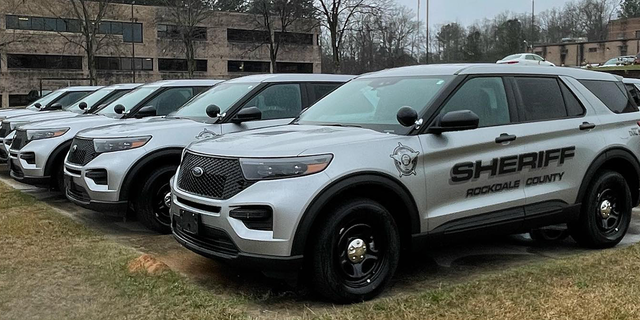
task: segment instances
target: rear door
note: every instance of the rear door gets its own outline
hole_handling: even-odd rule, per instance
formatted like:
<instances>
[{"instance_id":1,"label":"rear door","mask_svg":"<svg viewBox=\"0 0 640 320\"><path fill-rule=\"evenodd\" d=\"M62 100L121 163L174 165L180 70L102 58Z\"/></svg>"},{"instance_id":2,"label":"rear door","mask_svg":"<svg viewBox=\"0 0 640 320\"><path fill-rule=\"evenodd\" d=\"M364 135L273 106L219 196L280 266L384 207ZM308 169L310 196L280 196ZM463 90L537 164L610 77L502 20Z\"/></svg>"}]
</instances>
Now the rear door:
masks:
<instances>
[{"instance_id":1,"label":"rear door","mask_svg":"<svg viewBox=\"0 0 640 320\"><path fill-rule=\"evenodd\" d=\"M424 152L422 160L426 174L426 192L428 207L429 228L431 233L453 234L492 226L511 230L520 226L524 217L524 212L522 207L525 203L524 191L521 182L522 175L518 170L518 155L524 152L524 146L519 137L523 131L516 125L517 115L509 86L500 76L470 78L455 91L438 112L440 116L452 111L470 110L480 117L479 128L467 131L447 132L440 134L427 133L419 136Z\"/></svg>"},{"instance_id":2,"label":"rear door","mask_svg":"<svg viewBox=\"0 0 640 320\"><path fill-rule=\"evenodd\" d=\"M603 138L598 132L597 128L600 122L590 105L573 92L563 80L557 77L531 76L511 77L516 96L521 126L526 129L524 134L519 138L525 147L527 164L523 171L523 184L526 196L526 222L533 224L547 224L566 221L561 213L570 213L565 210L575 203L579 186L589 166L604 142Z\"/></svg>"}]
</instances>

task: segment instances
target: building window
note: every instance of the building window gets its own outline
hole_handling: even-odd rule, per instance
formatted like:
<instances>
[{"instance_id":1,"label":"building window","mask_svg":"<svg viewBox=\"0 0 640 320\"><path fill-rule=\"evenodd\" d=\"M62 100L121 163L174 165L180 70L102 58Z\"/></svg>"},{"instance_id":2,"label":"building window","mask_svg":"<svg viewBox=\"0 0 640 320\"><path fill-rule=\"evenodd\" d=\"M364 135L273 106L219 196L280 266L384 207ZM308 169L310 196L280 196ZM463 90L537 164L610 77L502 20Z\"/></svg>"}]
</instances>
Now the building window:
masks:
<instances>
[{"instance_id":1,"label":"building window","mask_svg":"<svg viewBox=\"0 0 640 320\"><path fill-rule=\"evenodd\" d=\"M30 98L28 94L12 94L10 95L9 96L9 107L18 107L25 106L29 105L32 101Z\"/></svg>"},{"instance_id":2,"label":"building window","mask_svg":"<svg viewBox=\"0 0 640 320\"><path fill-rule=\"evenodd\" d=\"M591 47L593 48L588 48L588 52L593 53L598 51L598 48L596 47Z\"/></svg>"},{"instance_id":3,"label":"building window","mask_svg":"<svg viewBox=\"0 0 640 320\"><path fill-rule=\"evenodd\" d=\"M143 28L141 23L122 23L122 31L123 41L126 42L142 43L143 41L142 32L143 34Z\"/></svg>"},{"instance_id":4,"label":"building window","mask_svg":"<svg viewBox=\"0 0 640 320\"><path fill-rule=\"evenodd\" d=\"M46 69L80 70L82 70L82 57L78 56L47 55L15 54L7 54L7 64L8 68Z\"/></svg>"},{"instance_id":5,"label":"building window","mask_svg":"<svg viewBox=\"0 0 640 320\"><path fill-rule=\"evenodd\" d=\"M269 31L252 30L232 29L227 29L227 38L228 42L236 42L259 43L269 43Z\"/></svg>"},{"instance_id":6,"label":"building window","mask_svg":"<svg viewBox=\"0 0 640 320\"><path fill-rule=\"evenodd\" d=\"M628 50L628 46L626 45L621 45L623 46L619 46L620 55L623 56L627 55Z\"/></svg>"},{"instance_id":7,"label":"building window","mask_svg":"<svg viewBox=\"0 0 640 320\"><path fill-rule=\"evenodd\" d=\"M78 33L81 32L81 21L77 19L47 18L43 17L35 17L8 15L6 17L6 29L28 30L45 31L68 32ZM142 43L142 23L134 23L111 21L102 21L98 27L98 32L104 34L123 35L123 42L135 42Z\"/></svg>"},{"instance_id":8,"label":"building window","mask_svg":"<svg viewBox=\"0 0 640 320\"><path fill-rule=\"evenodd\" d=\"M640 39L640 30L636 30L638 31L635 31L635 37L636 39Z\"/></svg>"},{"instance_id":9,"label":"building window","mask_svg":"<svg viewBox=\"0 0 640 320\"><path fill-rule=\"evenodd\" d=\"M314 45L314 35L305 33L293 33L289 32L285 33L275 32L275 42L280 41L285 44L304 45Z\"/></svg>"},{"instance_id":10,"label":"building window","mask_svg":"<svg viewBox=\"0 0 640 320\"><path fill-rule=\"evenodd\" d=\"M313 63L298 63L282 62L278 62L276 65L277 72L280 73L313 73Z\"/></svg>"},{"instance_id":11,"label":"building window","mask_svg":"<svg viewBox=\"0 0 640 320\"><path fill-rule=\"evenodd\" d=\"M96 57L96 68L99 70L132 70L131 58L123 57L125 58L113 57ZM140 71L153 71L153 58L135 58L135 70Z\"/></svg>"},{"instance_id":12,"label":"building window","mask_svg":"<svg viewBox=\"0 0 640 320\"><path fill-rule=\"evenodd\" d=\"M167 59L159 58L158 61L158 67L159 71L179 71L184 72L188 71L187 60L185 59ZM208 68L207 64L207 60L196 60L196 66L195 71L206 72Z\"/></svg>"},{"instance_id":13,"label":"building window","mask_svg":"<svg viewBox=\"0 0 640 320\"><path fill-rule=\"evenodd\" d=\"M228 61L228 72L237 72L260 73L266 73L270 72L270 62L250 61Z\"/></svg>"},{"instance_id":14,"label":"building window","mask_svg":"<svg viewBox=\"0 0 640 320\"><path fill-rule=\"evenodd\" d=\"M173 25L159 24L157 30L158 38L169 39L181 39L182 35L178 26ZM197 40L203 40L203 41L207 39L207 27L194 27L192 33L191 38Z\"/></svg>"}]
</instances>

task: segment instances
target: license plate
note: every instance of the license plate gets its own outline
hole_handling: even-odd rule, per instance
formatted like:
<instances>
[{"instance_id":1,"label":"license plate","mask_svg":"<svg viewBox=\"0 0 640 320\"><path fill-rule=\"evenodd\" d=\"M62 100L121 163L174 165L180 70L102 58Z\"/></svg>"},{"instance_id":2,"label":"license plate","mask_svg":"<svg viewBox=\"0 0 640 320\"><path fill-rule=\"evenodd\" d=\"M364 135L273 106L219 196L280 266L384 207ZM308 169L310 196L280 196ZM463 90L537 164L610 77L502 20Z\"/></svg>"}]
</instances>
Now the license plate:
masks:
<instances>
[{"instance_id":1,"label":"license plate","mask_svg":"<svg viewBox=\"0 0 640 320\"><path fill-rule=\"evenodd\" d=\"M195 235L197 236L200 222L200 215L197 213L181 210L181 217L180 228L185 232Z\"/></svg>"}]
</instances>

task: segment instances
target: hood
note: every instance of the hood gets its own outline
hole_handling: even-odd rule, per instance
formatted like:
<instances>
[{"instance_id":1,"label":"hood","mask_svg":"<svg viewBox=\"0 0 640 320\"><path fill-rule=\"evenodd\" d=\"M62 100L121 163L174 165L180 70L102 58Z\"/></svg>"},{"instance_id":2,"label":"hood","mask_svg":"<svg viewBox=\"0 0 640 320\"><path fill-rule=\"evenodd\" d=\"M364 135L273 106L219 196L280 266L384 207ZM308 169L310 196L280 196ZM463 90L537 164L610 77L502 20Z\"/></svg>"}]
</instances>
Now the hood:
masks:
<instances>
[{"instance_id":1,"label":"hood","mask_svg":"<svg viewBox=\"0 0 640 320\"><path fill-rule=\"evenodd\" d=\"M394 135L385 134L373 130L361 128L302 125L288 125L234 133L194 143L187 148L190 150L205 154L238 157L288 157L300 155L306 151L312 154L316 151L324 153L324 149L331 146L374 141L379 141L383 139L393 139Z\"/></svg>"},{"instance_id":2,"label":"hood","mask_svg":"<svg viewBox=\"0 0 640 320\"><path fill-rule=\"evenodd\" d=\"M23 126L24 129L39 129L50 128L67 127L71 127L75 125L79 125L93 123L97 123L96 126L103 122L113 121L115 119L111 118L97 115L89 114L86 115L82 115L76 116L72 118L52 120L42 121L31 123Z\"/></svg>"},{"instance_id":3,"label":"hood","mask_svg":"<svg viewBox=\"0 0 640 320\"><path fill-rule=\"evenodd\" d=\"M24 109L19 109L15 110L4 110L0 111L0 120L8 118L13 117L30 114L34 114L38 112L39 111L35 111Z\"/></svg>"},{"instance_id":4,"label":"hood","mask_svg":"<svg viewBox=\"0 0 640 320\"><path fill-rule=\"evenodd\" d=\"M29 114L13 117L6 120L11 123L24 123L22 124L33 122L59 119L70 118L78 116L78 114L72 112L64 111L58 111L54 112L40 112L33 114Z\"/></svg>"},{"instance_id":5,"label":"hood","mask_svg":"<svg viewBox=\"0 0 640 320\"><path fill-rule=\"evenodd\" d=\"M203 123L187 119L152 118L142 122L138 121L134 123L128 121L103 127L95 128L84 131L78 135L80 136L90 138L128 137L147 135L152 135L161 131L167 131L179 133L186 128L202 127Z\"/></svg>"}]
</instances>

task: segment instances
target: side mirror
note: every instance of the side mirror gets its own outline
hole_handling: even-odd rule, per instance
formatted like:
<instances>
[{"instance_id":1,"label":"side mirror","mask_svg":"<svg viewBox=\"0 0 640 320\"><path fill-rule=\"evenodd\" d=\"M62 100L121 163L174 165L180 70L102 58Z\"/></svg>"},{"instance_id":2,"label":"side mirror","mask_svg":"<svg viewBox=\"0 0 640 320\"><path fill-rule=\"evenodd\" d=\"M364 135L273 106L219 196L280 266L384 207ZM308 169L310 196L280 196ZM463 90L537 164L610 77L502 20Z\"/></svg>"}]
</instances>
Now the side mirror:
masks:
<instances>
[{"instance_id":1,"label":"side mirror","mask_svg":"<svg viewBox=\"0 0 640 320\"><path fill-rule=\"evenodd\" d=\"M39 103L37 103L33 106L36 107L38 109L39 109L43 106Z\"/></svg>"},{"instance_id":2,"label":"side mirror","mask_svg":"<svg viewBox=\"0 0 640 320\"><path fill-rule=\"evenodd\" d=\"M63 108L61 104L59 103L55 103L53 104L48 108L51 110L61 110Z\"/></svg>"},{"instance_id":3,"label":"side mirror","mask_svg":"<svg viewBox=\"0 0 640 320\"><path fill-rule=\"evenodd\" d=\"M217 105L212 105L214 104L210 105L206 108L206 113L208 117L213 118L217 118L220 116L221 110Z\"/></svg>"},{"instance_id":4,"label":"side mirror","mask_svg":"<svg viewBox=\"0 0 640 320\"><path fill-rule=\"evenodd\" d=\"M79 108L82 110L86 110L88 106L86 102L80 102L79 104Z\"/></svg>"},{"instance_id":5,"label":"side mirror","mask_svg":"<svg viewBox=\"0 0 640 320\"><path fill-rule=\"evenodd\" d=\"M232 122L237 124L248 121L261 120L262 116L262 114L260 110L256 107L249 107L239 111L236 115L231 121Z\"/></svg>"},{"instance_id":6,"label":"side mirror","mask_svg":"<svg viewBox=\"0 0 640 320\"><path fill-rule=\"evenodd\" d=\"M155 107L153 106L146 106L137 111L134 117L139 118L148 117L157 115L157 111Z\"/></svg>"},{"instance_id":7,"label":"side mirror","mask_svg":"<svg viewBox=\"0 0 640 320\"><path fill-rule=\"evenodd\" d=\"M126 109L125 108L122 104L119 104L114 107L114 112L117 114L122 114L124 113Z\"/></svg>"},{"instance_id":8,"label":"side mirror","mask_svg":"<svg viewBox=\"0 0 640 320\"><path fill-rule=\"evenodd\" d=\"M416 111L413 108L406 106L400 109L397 114L397 120L402 126L406 127L410 127L416 124L416 120L417 121L419 116L418 115Z\"/></svg>"},{"instance_id":9,"label":"side mirror","mask_svg":"<svg viewBox=\"0 0 640 320\"><path fill-rule=\"evenodd\" d=\"M429 132L433 133L438 134L445 132L459 131L470 130L478 128L479 122L479 117L473 112L469 110L463 110L459 111L455 111L449 112L437 118L435 122L434 126L429 128Z\"/></svg>"}]
</instances>

